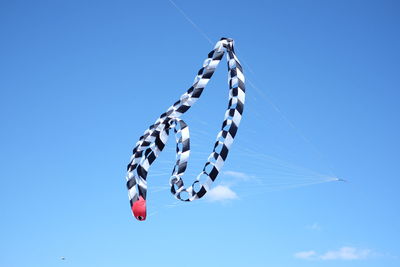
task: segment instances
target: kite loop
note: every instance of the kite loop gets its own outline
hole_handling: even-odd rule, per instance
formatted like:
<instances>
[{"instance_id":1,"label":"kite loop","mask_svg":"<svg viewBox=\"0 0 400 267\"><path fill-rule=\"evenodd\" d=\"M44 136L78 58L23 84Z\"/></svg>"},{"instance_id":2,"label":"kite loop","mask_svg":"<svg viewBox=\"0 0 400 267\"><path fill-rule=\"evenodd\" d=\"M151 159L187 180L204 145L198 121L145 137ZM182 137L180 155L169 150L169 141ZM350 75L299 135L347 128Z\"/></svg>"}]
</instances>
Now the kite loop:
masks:
<instances>
[{"instance_id":1,"label":"kite loop","mask_svg":"<svg viewBox=\"0 0 400 267\"><path fill-rule=\"evenodd\" d=\"M151 165L159 155L164 148L168 139L170 129L174 130L176 145L176 162L170 179L171 193L178 199L184 201L191 201L203 197L209 190L221 170L237 132L242 116L245 99L245 80L242 67L234 52L234 40L227 38L221 38L209 54L195 78L193 84L165 113L161 114L154 124L149 127L140 138L133 150L133 154L127 167L127 186L129 199L134 216L139 220L145 220L146 216L147 175ZM225 52L227 56L229 93L229 101L220 132L218 134L212 151L202 171L190 187L186 188L182 178L187 167L190 151L189 127L180 117L198 100L215 71Z\"/></svg>"}]
</instances>

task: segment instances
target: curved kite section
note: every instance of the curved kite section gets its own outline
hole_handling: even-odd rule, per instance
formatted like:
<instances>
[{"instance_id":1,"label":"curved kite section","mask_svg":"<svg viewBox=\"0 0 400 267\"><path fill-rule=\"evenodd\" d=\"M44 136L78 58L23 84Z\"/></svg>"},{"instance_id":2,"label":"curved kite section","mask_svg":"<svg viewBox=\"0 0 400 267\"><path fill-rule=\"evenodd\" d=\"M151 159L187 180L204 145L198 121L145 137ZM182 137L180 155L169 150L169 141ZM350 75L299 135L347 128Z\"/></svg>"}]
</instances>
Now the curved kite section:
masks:
<instances>
[{"instance_id":1,"label":"curved kite section","mask_svg":"<svg viewBox=\"0 0 400 267\"><path fill-rule=\"evenodd\" d=\"M146 214L147 175L151 165L163 150L168 139L170 130L174 130L176 142L176 162L170 180L171 192L178 199L184 201L192 201L205 195L217 177L223 166L237 132L242 116L245 99L245 80L242 67L234 51L234 40L227 38L221 38L207 57L197 75L192 86L164 113L146 130L134 147L133 154L127 167L127 182L128 194L132 211L137 220L146 220ZM208 83L226 52L227 57L229 92L229 101L220 132L219 132L212 151L202 171L189 187L185 187L183 177L188 162L190 151L190 144L189 127L180 117L199 99L204 89Z\"/></svg>"}]
</instances>

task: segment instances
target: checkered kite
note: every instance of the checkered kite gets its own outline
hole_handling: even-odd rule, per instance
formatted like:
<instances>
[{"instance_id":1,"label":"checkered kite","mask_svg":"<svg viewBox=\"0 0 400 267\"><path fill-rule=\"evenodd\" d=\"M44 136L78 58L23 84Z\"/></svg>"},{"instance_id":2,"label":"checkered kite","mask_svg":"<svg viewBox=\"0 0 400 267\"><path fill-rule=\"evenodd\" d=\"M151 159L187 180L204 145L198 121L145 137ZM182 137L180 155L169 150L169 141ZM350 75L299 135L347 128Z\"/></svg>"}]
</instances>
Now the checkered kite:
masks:
<instances>
[{"instance_id":1,"label":"checkered kite","mask_svg":"<svg viewBox=\"0 0 400 267\"><path fill-rule=\"evenodd\" d=\"M171 192L178 199L184 201L191 201L203 197L209 190L221 170L237 132L242 116L245 98L245 80L242 67L234 51L234 40L227 38L222 38L208 55L197 75L192 86L164 113L148 128L140 138L133 150L133 154L127 167L127 186L130 203L133 214L139 220L146 220L146 203L147 183L146 179L151 165L159 155L164 148L168 138L170 130L174 130L176 142L176 161L170 180ZM229 102L222 125L213 149L202 171L190 187L185 187L182 178L186 169L190 151L189 126L180 118L199 98L226 51L227 56L229 85Z\"/></svg>"}]
</instances>

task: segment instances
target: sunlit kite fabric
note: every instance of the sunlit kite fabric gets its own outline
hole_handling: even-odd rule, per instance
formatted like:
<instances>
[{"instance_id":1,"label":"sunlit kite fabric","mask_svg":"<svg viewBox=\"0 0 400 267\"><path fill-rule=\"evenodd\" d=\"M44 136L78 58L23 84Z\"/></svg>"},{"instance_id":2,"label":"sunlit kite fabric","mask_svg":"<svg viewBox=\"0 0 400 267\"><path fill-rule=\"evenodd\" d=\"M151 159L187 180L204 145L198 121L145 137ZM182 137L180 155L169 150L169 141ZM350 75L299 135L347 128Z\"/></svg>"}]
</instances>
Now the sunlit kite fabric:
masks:
<instances>
[{"instance_id":1,"label":"sunlit kite fabric","mask_svg":"<svg viewBox=\"0 0 400 267\"><path fill-rule=\"evenodd\" d=\"M147 129L137 142L127 168L127 184L129 199L134 216L139 220L144 220L146 216L146 209L147 177L150 166L154 162L166 145L170 130L174 130L176 142L176 162L170 180L171 191L177 199L184 201L191 201L203 197L210 189L211 185L217 177L227 157L230 148L236 135L242 116L245 99L245 80L242 67L234 51L234 40L227 38L222 38L208 55L197 75L192 86L180 98ZM220 131L213 149L202 171L190 187L185 187L182 177L187 167L190 151L189 127L180 117L198 100L214 72L226 52L227 56L229 85L229 102Z\"/></svg>"}]
</instances>

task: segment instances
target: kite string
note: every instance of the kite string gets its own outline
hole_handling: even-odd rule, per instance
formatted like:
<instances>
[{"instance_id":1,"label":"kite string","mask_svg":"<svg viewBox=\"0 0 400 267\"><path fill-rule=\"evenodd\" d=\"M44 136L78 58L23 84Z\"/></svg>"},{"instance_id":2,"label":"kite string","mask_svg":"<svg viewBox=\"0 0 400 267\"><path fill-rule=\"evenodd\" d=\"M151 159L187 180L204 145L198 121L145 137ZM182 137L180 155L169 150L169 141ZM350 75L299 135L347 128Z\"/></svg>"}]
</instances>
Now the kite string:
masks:
<instances>
[{"instance_id":1,"label":"kite string","mask_svg":"<svg viewBox=\"0 0 400 267\"><path fill-rule=\"evenodd\" d=\"M308 139L298 127L296 127L294 123L290 120L288 118L282 111L271 99L271 97L268 97L264 91L263 91L257 86L249 79L247 79L250 86L256 90L259 94L281 117L301 138L304 141L310 145L312 149L316 152L319 157L328 164L328 167L331 173L330 174L334 176L335 176L334 172L333 167L331 164L317 147L312 143L310 139ZM243 63L247 65L243 60L242 61Z\"/></svg>"},{"instance_id":2,"label":"kite string","mask_svg":"<svg viewBox=\"0 0 400 267\"><path fill-rule=\"evenodd\" d=\"M242 150L242 151L247 152L246 157L241 160L246 160L247 156L252 157L260 158L261 157L267 160L273 165L268 167L274 167L279 169L291 170L293 176L308 176L312 175L316 177L330 177L333 175L327 175L305 167L294 164L275 157L271 155L257 151L249 147L245 147L239 144L234 145ZM211 137L211 135L205 132L201 137L204 135ZM303 173L302 175L294 174L298 172ZM252 160L252 164L258 164ZM266 167L264 163L261 164L264 167ZM284 174L284 172L281 170L281 174ZM245 141L244 143L249 143Z\"/></svg>"},{"instance_id":3,"label":"kite string","mask_svg":"<svg viewBox=\"0 0 400 267\"><path fill-rule=\"evenodd\" d=\"M173 0L168 0L181 14L200 34L212 45L214 45L214 44L206 33L192 20L190 18Z\"/></svg>"},{"instance_id":4,"label":"kite string","mask_svg":"<svg viewBox=\"0 0 400 267\"><path fill-rule=\"evenodd\" d=\"M247 78L249 85L259 93L259 94L281 117L306 143L308 143L321 159L328 164L329 171L332 176L336 176L332 165L322 153L303 133L282 111L272 100L271 97L267 97L264 91L261 90L256 84L251 81L251 79ZM212 45L214 45L210 38L188 15L172 0L168 0L181 14L185 18L203 37L206 40ZM256 74L250 66L246 61L242 59L241 61L245 65L249 72L256 76ZM236 48L235 48L238 52L240 51Z\"/></svg>"}]
</instances>

